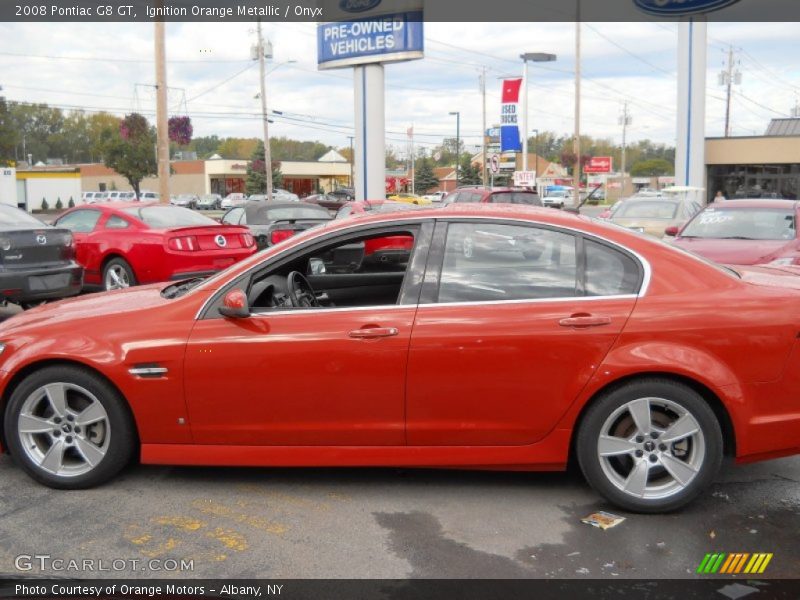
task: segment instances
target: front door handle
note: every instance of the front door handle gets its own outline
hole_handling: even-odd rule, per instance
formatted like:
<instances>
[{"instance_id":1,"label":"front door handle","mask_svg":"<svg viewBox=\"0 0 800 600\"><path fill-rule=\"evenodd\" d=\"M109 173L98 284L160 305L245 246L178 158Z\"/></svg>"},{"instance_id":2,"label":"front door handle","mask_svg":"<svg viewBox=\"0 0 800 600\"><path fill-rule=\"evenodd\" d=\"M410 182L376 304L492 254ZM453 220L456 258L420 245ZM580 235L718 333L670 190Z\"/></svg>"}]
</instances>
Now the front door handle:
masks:
<instances>
[{"instance_id":1,"label":"front door handle","mask_svg":"<svg viewBox=\"0 0 800 600\"><path fill-rule=\"evenodd\" d=\"M564 318L559 321L559 325L564 327L581 328L597 327L611 324L611 318L607 316L598 316L586 314L576 314L566 318Z\"/></svg>"},{"instance_id":2,"label":"front door handle","mask_svg":"<svg viewBox=\"0 0 800 600\"><path fill-rule=\"evenodd\" d=\"M398 335L399 332L397 328L389 327L385 328L377 327L370 327L349 331L349 337L357 339L372 339L390 337Z\"/></svg>"}]
</instances>

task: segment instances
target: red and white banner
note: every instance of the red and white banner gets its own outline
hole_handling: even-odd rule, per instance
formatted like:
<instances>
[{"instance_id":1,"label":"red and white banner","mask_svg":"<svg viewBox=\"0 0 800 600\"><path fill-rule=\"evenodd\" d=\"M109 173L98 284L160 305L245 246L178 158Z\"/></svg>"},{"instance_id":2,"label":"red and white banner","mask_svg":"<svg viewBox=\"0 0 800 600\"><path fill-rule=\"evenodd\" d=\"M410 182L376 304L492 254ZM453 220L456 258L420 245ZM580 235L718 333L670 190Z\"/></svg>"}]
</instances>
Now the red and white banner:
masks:
<instances>
[{"instance_id":1,"label":"red and white banner","mask_svg":"<svg viewBox=\"0 0 800 600\"><path fill-rule=\"evenodd\" d=\"M501 104L501 152L521 152L520 134L518 124L519 110L519 95L522 79L509 79L503 81Z\"/></svg>"},{"instance_id":2,"label":"red and white banner","mask_svg":"<svg viewBox=\"0 0 800 600\"><path fill-rule=\"evenodd\" d=\"M583 166L583 172L588 174L593 173L612 173L612 157L593 157Z\"/></svg>"}]
</instances>

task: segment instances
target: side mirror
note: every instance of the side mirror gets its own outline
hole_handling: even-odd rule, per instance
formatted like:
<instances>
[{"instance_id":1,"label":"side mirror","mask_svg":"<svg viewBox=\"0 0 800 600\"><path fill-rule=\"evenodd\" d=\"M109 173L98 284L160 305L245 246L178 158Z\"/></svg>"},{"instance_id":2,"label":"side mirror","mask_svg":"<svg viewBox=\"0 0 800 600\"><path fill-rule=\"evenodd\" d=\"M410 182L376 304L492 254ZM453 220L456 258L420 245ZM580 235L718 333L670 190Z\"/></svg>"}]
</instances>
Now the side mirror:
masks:
<instances>
[{"instance_id":1,"label":"side mirror","mask_svg":"<svg viewBox=\"0 0 800 600\"><path fill-rule=\"evenodd\" d=\"M675 226L670 226L665 229L665 235L670 237L674 237L678 235L679 231L679 227Z\"/></svg>"},{"instance_id":2,"label":"side mirror","mask_svg":"<svg viewBox=\"0 0 800 600\"><path fill-rule=\"evenodd\" d=\"M250 311L247 296L243 290L237 288L228 292L224 297L223 304L219 309L220 314L226 317L239 319L250 317Z\"/></svg>"}]
</instances>

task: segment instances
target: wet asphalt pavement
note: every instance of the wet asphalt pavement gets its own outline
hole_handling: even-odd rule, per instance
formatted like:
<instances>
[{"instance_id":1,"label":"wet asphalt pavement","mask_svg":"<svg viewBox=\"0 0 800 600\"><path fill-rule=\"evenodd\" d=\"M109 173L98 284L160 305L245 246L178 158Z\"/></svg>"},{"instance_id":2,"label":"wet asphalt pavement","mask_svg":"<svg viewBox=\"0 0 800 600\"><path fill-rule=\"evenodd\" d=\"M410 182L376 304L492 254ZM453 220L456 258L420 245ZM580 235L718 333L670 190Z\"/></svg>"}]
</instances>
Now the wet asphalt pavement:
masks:
<instances>
[{"instance_id":1,"label":"wet asphalt pavement","mask_svg":"<svg viewBox=\"0 0 800 600\"><path fill-rule=\"evenodd\" d=\"M0 575L22 574L14 568L16 555L44 553L66 559L193 560L193 570L180 573L144 570L81 574L101 577L382 578L690 578L707 552L770 552L775 554L763 578L796 577L800 572L800 457L736 467L727 466L711 490L682 512L668 515L621 514L597 496L576 473L505 473L429 470L371 469L252 469L132 467L106 486L91 490L68 492L50 490L32 482L5 456L0 458ZM581 524L580 519L597 510L609 510L627 519L608 531ZM36 568L25 575L77 575Z\"/></svg>"}]
</instances>

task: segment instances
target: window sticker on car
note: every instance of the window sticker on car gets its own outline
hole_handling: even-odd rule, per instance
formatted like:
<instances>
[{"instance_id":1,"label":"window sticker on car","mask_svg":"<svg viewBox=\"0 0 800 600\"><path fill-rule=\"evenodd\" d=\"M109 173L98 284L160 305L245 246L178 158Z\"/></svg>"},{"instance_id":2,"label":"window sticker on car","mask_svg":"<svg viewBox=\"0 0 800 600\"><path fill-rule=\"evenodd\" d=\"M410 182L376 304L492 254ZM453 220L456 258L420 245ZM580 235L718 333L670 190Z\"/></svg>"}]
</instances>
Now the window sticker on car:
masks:
<instances>
[{"instance_id":1,"label":"window sticker on car","mask_svg":"<svg viewBox=\"0 0 800 600\"><path fill-rule=\"evenodd\" d=\"M699 220L700 224L718 224L728 222L734 219L733 215L717 214L704 213L700 216Z\"/></svg>"}]
</instances>

